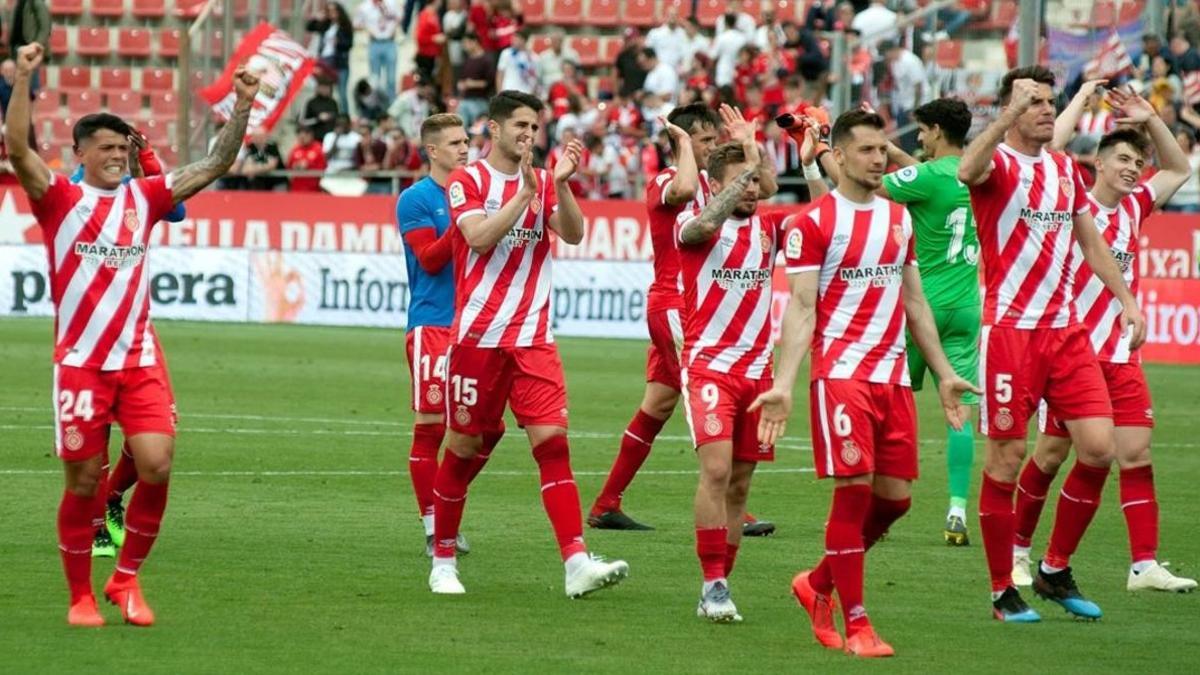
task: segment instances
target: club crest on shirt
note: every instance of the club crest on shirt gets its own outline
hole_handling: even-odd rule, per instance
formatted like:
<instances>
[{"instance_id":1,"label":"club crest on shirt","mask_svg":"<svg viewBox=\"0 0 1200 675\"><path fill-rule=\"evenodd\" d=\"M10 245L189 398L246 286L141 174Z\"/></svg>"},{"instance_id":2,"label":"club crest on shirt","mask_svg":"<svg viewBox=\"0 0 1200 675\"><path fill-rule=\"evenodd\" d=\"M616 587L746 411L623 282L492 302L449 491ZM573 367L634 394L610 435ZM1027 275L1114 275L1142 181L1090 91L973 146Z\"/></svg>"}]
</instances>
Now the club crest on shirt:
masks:
<instances>
[{"instance_id":1,"label":"club crest on shirt","mask_svg":"<svg viewBox=\"0 0 1200 675\"><path fill-rule=\"evenodd\" d=\"M842 442L841 455L842 461L847 465L852 466L856 465L861 461L862 455L861 451L853 440L847 439Z\"/></svg>"},{"instance_id":2,"label":"club crest on shirt","mask_svg":"<svg viewBox=\"0 0 1200 675\"><path fill-rule=\"evenodd\" d=\"M67 450L72 451L77 451L82 448L84 441L83 435L74 424L65 428L64 433L64 445Z\"/></svg>"},{"instance_id":3,"label":"club crest on shirt","mask_svg":"<svg viewBox=\"0 0 1200 675\"><path fill-rule=\"evenodd\" d=\"M470 413L465 405L458 405L454 416L456 423L462 426L466 426L470 424L472 418Z\"/></svg>"},{"instance_id":4,"label":"club crest on shirt","mask_svg":"<svg viewBox=\"0 0 1200 675\"><path fill-rule=\"evenodd\" d=\"M426 400L432 405L437 405L441 403L443 399L443 396L439 385L435 383L434 384L430 384L426 392Z\"/></svg>"},{"instance_id":5,"label":"club crest on shirt","mask_svg":"<svg viewBox=\"0 0 1200 675\"><path fill-rule=\"evenodd\" d=\"M1064 175L1059 177L1060 188L1068 200L1074 197L1074 184L1069 176Z\"/></svg>"},{"instance_id":6,"label":"club crest on shirt","mask_svg":"<svg viewBox=\"0 0 1200 675\"><path fill-rule=\"evenodd\" d=\"M139 228L140 224L136 211L133 209L126 209L124 213L124 225L129 231L134 232Z\"/></svg>"},{"instance_id":7,"label":"club crest on shirt","mask_svg":"<svg viewBox=\"0 0 1200 675\"><path fill-rule=\"evenodd\" d=\"M465 190L463 184L460 182L456 182L450 185L448 193L449 201L451 208L458 208L462 206L466 203Z\"/></svg>"},{"instance_id":8,"label":"club crest on shirt","mask_svg":"<svg viewBox=\"0 0 1200 675\"><path fill-rule=\"evenodd\" d=\"M771 250L773 242L770 232L765 228L760 231L760 237L761 249L766 252Z\"/></svg>"},{"instance_id":9,"label":"club crest on shirt","mask_svg":"<svg viewBox=\"0 0 1200 675\"><path fill-rule=\"evenodd\" d=\"M998 408L998 411L994 418L994 424L997 429L1001 431L1006 431L1011 429L1014 424L1014 420L1009 409L1005 407Z\"/></svg>"},{"instance_id":10,"label":"club crest on shirt","mask_svg":"<svg viewBox=\"0 0 1200 675\"><path fill-rule=\"evenodd\" d=\"M897 223L892 225L892 235L895 242L900 246L904 246L906 242L905 240L904 229L902 224Z\"/></svg>"},{"instance_id":11,"label":"club crest on shirt","mask_svg":"<svg viewBox=\"0 0 1200 675\"><path fill-rule=\"evenodd\" d=\"M723 424L718 418L715 413L707 413L704 425L704 430L707 435L712 436L720 434L723 429Z\"/></svg>"},{"instance_id":12,"label":"club crest on shirt","mask_svg":"<svg viewBox=\"0 0 1200 675\"><path fill-rule=\"evenodd\" d=\"M541 208L541 200L536 197L530 201L529 208L530 212L536 215L540 212Z\"/></svg>"},{"instance_id":13,"label":"club crest on shirt","mask_svg":"<svg viewBox=\"0 0 1200 675\"><path fill-rule=\"evenodd\" d=\"M785 246L785 255L789 258L799 258L802 252L803 236L799 229L791 229L787 236Z\"/></svg>"}]
</instances>

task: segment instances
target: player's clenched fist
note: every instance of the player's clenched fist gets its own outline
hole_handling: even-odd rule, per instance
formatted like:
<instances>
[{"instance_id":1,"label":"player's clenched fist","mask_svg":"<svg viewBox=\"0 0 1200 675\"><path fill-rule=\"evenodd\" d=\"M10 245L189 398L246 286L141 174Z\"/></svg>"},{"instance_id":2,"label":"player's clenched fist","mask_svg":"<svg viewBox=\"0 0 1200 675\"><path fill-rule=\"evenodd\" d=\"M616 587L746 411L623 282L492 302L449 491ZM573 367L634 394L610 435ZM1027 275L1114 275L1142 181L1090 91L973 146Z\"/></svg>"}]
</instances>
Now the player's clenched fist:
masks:
<instances>
[{"instance_id":1,"label":"player's clenched fist","mask_svg":"<svg viewBox=\"0 0 1200 675\"><path fill-rule=\"evenodd\" d=\"M23 74L27 74L31 73L41 65L44 55L44 49L41 44L35 42L23 46L18 49L17 56L17 67L19 72Z\"/></svg>"},{"instance_id":2,"label":"player's clenched fist","mask_svg":"<svg viewBox=\"0 0 1200 675\"><path fill-rule=\"evenodd\" d=\"M249 101L254 99L258 94L260 83L260 78L255 74L251 72L244 66L240 66L235 72L233 76L233 82L238 101Z\"/></svg>"},{"instance_id":3,"label":"player's clenched fist","mask_svg":"<svg viewBox=\"0 0 1200 675\"><path fill-rule=\"evenodd\" d=\"M1024 78L1018 79L1013 82L1010 106L1018 110L1023 111L1027 109L1032 105L1038 94L1040 86L1034 79Z\"/></svg>"}]
</instances>

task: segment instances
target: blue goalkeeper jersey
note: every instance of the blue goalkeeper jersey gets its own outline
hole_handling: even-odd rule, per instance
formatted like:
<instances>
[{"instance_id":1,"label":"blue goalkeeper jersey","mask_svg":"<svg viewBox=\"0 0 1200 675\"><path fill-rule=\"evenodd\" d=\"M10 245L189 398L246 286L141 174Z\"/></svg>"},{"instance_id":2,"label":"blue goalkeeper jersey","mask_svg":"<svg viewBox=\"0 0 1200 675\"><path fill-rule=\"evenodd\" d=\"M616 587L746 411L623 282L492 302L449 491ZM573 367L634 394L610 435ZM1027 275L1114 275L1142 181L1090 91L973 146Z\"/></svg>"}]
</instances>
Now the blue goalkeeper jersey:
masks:
<instances>
[{"instance_id":1,"label":"blue goalkeeper jersey","mask_svg":"<svg viewBox=\"0 0 1200 675\"><path fill-rule=\"evenodd\" d=\"M408 329L421 326L451 326L454 316L454 267L452 259L435 276L424 271L406 240L404 246L410 296L408 311ZM423 228L433 228L437 237L441 237L450 226L449 207L443 187L427 176L403 191L397 201L396 216L401 236Z\"/></svg>"}]
</instances>

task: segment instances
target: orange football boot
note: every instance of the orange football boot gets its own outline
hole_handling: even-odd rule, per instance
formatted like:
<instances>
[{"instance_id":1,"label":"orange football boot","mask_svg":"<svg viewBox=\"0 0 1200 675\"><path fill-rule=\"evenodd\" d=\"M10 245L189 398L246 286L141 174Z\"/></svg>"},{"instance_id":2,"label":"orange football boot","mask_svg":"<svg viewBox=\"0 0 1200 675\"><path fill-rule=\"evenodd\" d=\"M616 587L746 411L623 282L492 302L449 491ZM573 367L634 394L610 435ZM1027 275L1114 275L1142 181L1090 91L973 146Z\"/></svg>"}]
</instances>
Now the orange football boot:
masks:
<instances>
[{"instance_id":1,"label":"orange football boot","mask_svg":"<svg viewBox=\"0 0 1200 675\"><path fill-rule=\"evenodd\" d=\"M99 613L96 601L93 595L90 594L81 598L70 606L68 614L68 623L73 626L88 627L99 627L105 625L104 617Z\"/></svg>"},{"instance_id":2,"label":"orange football boot","mask_svg":"<svg viewBox=\"0 0 1200 675\"><path fill-rule=\"evenodd\" d=\"M843 639L834 622L834 612L836 603L832 596L820 594L814 589L809 580L811 569L798 573L794 578L791 585L792 592L801 606L807 611L811 620L813 633L819 643L826 648L839 649L843 647Z\"/></svg>"},{"instance_id":3,"label":"orange football boot","mask_svg":"<svg viewBox=\"0 0 1200 675\"><path fill-rule=\"evenodd\" d=\"M118 606L126 623L138 626L151 626L154 622L154 614L144 599L136 576L127 581L118 583L111 576L104 588L105 595L111 603Z\"/></svg>"},{"instance_id":4,"label":"orange football boot","mask_svg":"<svg viewBox=\"0 0 1200 675\"><path fill-rule=\"evenodd\" d=\"M895 655L894 649L879 637L872 626L866 626L846 639L845 650L848 654L865 658L891 657Z\"/></svg>"}]
</instances>

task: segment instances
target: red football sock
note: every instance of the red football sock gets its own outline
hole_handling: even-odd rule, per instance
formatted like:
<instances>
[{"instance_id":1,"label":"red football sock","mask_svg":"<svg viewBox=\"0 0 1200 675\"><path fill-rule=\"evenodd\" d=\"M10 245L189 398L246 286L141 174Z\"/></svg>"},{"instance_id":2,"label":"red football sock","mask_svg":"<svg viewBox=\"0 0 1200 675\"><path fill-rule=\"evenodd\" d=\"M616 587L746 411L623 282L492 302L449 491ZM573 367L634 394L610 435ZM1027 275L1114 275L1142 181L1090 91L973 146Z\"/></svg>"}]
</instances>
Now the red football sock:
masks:
<instances>
[{"instance_id":1,"label":"red football sock","mask_svg":"<svg viewBox=\"0 0 1200 675\"><path fill-rule=\"evenodd\" d=\"M1076 550L1081 539L1098 509L1104 484L1109 473L1109 467L1093 467L1076 460L1062 487L1054 525L1045 559L1046 565L1057 568L1068 567L1070 557Z\"/></svg>"},{"instance_id":2,"label":"red football sock","mask_svg":"<svg viewBox=\"0 0 1200 675\"><path fill-rule=\"evenodd\" d=\"M121 549L113 577L118 583L135 577L157 538L167 501L169 482L154 484L139 480L131 498L125 517L126 539Z\"/></svg>"},{"instance_id":3,"label":"red football sock","mask_svg":"<svg viewBox=\"0 0 1200 675\"><path fill-rule=\"evenodd\" d=\"M429 516L433 515L434 501L433 491L438 469L438 454L445 432L445 425L438 423L414 424L412 442L409 459L409 471L420 515Z\"/></svg>"},{"instance_id":4,"label":"red football sock","mask_svg":"<svg viewBox=\"0 0 1200 675\"><path fill-rule=\"evenodd\" d=\"M826 556L843 611L847 637L870 625L863 603L864 569L864 527L872 499L871 486L864 484L840 486L834 489L831 510L825 533Z\"/></svg>"},{"instance_id":5,"label":"red football sock","mask_svg":"<svg viewBox=\"0 0 1200 675\"><path fill-rule=\"evenodd\" d=\"M911 497L897 500L887 499L873 494L863 529L863 537L864 549L868 550L888 531L891 526L908 512L911 506Z\"/></svg>"},{"instance_id":6,"label":"red football sock","mask_svg":"<svg viewBox=\"0 0 1200 675\"><path fill-rule=\"evenodd\" d=\"M639 409L628 425L622 437L618 454L604 486L591 510L592 514L597 515L607 511L620 509L623 494L650 453L653 442L663 427L666 420L659 420Z\"/></svg>"},{"instance_id":7,"label":"red football sock","mask_svg":"<svg viewBox=\"0 0 1200 675\"><path fill-rule=\"evenodd\" d=\"M1159 517L1159 511L1156 499L1152 466L1147 466L1121 470L1119 476L1121 506L1127 525L1132 563L1155 560L1157 556Z\"/></svg>"},{"instance_id":8,"label":"red football sock","mask_svg":"<svg viewBox=\"0 0 1200 675\"><path fill-rule=\"evenodd\" d=\"M725 577L727 545L727 527L709 528L696 527L696 550L701 566L704 582L711 582Z\"/></svg>"},{"instance_id":9,"label":"red football sock","mask_svg":"<svg viewBox=\"0 0 1200 675\"><path fill-rule=\"evenodd\" d=\"M732 572L734 568L739 548L738 544L727 543L726 548L724 570L724 576L728 577Z\"/></svg>"},{"instance_id":10,"label":"red football sock","mask_svg":"<svg viewBox=\"0 0 1200 675\"><path fill-rule=\"evenodd\" d=\"M464 510L473 459L464 459L447 449L438 468L434 484L434 556L441 558L453 558L456 554L456 542Z\"/></svg>"},{"instance_id":11,"label":"red football sock","mask_svg":"<svg viewBox=\"0 0 1200 675\"><path fill-rule=\"evenodd\" d=\"M57 525L59 548L72 604L81 598L92 594L91 577L92 543L98 524L96 520L96 511L97 503L104 503L94 497L81 497L65 490L58 510Z\"/></svg>"},{"instance_id":12,"label":"red football sock","mask_svg":"<svg viewBox=\"0 0 1200 675\"><path fill-rule=\"evenodd\" d=\"M819 593L825 595L830 595L834 589L834 583L832 570L828 555L822 557L818 564L810 574L809 579L810 585ZM828 529L828 522L826 525Z\"/></svg>"},{"instance_id":13,"label":"red football sock","mask_svg":"<svg viewBox=\"0 0 1200 675\"><path fill-rule=\"evenodd\" d=\"M137 481L138 477L136 467L127 443L122 446L117 463L109 476L107 495L107 501L119 501L122 497Z\"/></svg>"},{"instance_id":14,"label":"red football sock","mask_svg":"<svg viewBox=\"0 0 1200 675\"><path fill-rule=\"evenodd\" d=\"M1011 574L1013 563L1013 536L1014 524L1013 497L1016 487L1016 483L1004 483L994 480L985 472L981 483L980 500L980 525L993 592L1001 592L1012 585Z\"/></svg>"},{"instance_id":15,"label":"red football sock","mask_svg":"<svg viewBox=\"0 0 1200 675\"><path fill-rule=\"evenodd\" d=\"M1017 485L1014 539L1015 545L1027 548L1031 546L1031 541L1044 507L1049 488L1057 473L1044 473L1033 460L1029 460L1021 472Z\"/></svg>"},{"instance_id":16,"label":"red football sock","mask_svg":"<svg viewBox=\"0 0 1200 675\"><path fill-rule=\"evenodd\" d=\"M482 437L483 443L481 451L475 457L472 462L471 471L469 475L469 481L473 482L490 458L491 454L502 438L505 433L505 429L502 425L498 430L484 433Z\"/></svg>"},{"instance_id":17,"label":"red football sock","mask_svg":"<svg viewBox=\"0 0 1200 675\"><path fill-rule=\"evenodd\" d=\"M569 463L569 445L565 435L556 435L533 448L533 455L539 467L542 502L553 527L563 561L574 555L588 550L583 540L579 492Z\"/></svg>"}]
</instances>

